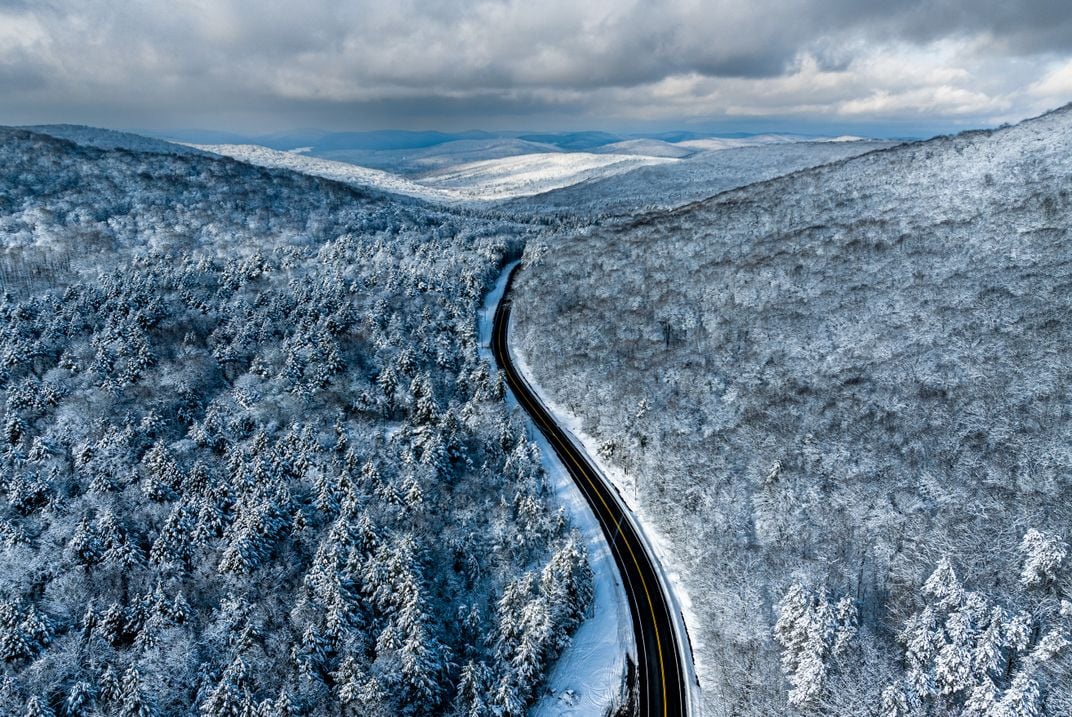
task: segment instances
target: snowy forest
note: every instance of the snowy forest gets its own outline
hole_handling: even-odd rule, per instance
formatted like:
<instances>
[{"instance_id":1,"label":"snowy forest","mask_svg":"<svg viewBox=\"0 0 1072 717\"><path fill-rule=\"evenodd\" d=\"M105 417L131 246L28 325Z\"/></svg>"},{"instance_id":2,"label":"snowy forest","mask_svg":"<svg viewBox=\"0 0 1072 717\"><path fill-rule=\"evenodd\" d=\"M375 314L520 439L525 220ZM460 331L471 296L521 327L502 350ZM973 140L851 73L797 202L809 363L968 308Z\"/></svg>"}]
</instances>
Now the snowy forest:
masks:
<instances>
[{"instance_id":1,"label":"snowy forest","mask_svg":"<svg viewBox=\"0 0 1072 717\"><path fill-rule=\"evenodd\" d=\"M1072 717L1072 0L404 0L137 0L0 0L0 717Z\"/></svg>"},{"instance_id":2,"label":"snowy forest","mask_svg":"<svg viewBox=\"0 0 1072 717\"><path fill-rule=\"evenodd\" d=\"M706 716L824 715L1037 717L1072 714L1072 511L1072 366L1069 361L1072 274L1072 107L1018 125L900 145L720 194L697 204L643 216L553 243L531 242L513 300L515 344L536 384L561 417L574 417L582 437L651 531L685 601Z\"/></svg>"},{"instance_id":3,"label":"snowy forest","mask_svg":"<svg viewBox=\"0 0 1072 717\"><path fill-rule=\"evenodd\" d=\"M486 212L452 210L150 143L139 149L89 147L27 131L0 129L0 334L0 404L3 408L0 484L0 715L44 717L200 715L207 717L313 715L521 715L589 605L592 579L585 551L564 513L549 498L538 451L505 403L499 374L478 354L477 311L503 264L547 227Z\"/></svg>"},{"instance_id":4,"label":"snowy forest","mask_svg":"<svg viewBox=\"0 0 1072 717\"><path fill-rule=\"evenodd\" d=\"M588 547L524 416L513 405L480 339L486 299L510 262L523 260L512 297L511 341L516 361L563 424L574 428L647 532L684 611L704 716L1051 717L1072 713L1072 446L1069 346L1072 108L1017 125L918 142L788 142L726 149L589 177L551 192L477 201L394 194L400 180L357 167L338 177L298 154L242 149L241 161L158 140L73 126L0 131L0 717L329 717L521 717L539 703L555 710L577 695L553 694L547 677L597 603Z\"/></svg>"}]
</instances>

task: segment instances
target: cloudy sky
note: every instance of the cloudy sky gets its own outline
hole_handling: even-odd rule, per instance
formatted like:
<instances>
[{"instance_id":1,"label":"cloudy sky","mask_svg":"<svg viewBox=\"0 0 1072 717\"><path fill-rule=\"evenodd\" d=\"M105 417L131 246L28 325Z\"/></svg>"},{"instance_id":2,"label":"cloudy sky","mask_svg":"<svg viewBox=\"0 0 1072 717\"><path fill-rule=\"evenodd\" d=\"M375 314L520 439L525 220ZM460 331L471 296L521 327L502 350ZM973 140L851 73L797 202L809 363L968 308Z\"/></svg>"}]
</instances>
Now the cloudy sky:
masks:
<instances>
[{"instance_id":1,"label":"cloudy sky","mask_svg":"<svg viewBox=\"0 0 1072 717\"><path fill-rule=\"evenodd\" d=\"M302 0L0 0L0 124L71 122L122 128L200 127L250 132L296 128L670 129L845 131L882 135L911 135L1011 121L1072 101L1072 2L1066 0Z\"/></svg>"}]
</instances>

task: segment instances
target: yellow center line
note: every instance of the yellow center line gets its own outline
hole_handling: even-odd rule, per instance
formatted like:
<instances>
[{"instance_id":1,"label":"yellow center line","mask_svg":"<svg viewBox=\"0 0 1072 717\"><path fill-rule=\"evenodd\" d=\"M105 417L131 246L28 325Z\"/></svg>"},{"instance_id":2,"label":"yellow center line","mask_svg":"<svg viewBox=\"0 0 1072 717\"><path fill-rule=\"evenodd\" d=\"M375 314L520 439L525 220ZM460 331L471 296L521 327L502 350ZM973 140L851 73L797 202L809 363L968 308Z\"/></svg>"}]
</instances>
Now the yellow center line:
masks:
<instances>
[{"instance_id":1,"label":"yellow center line","mask_svg":"<svg viewBox=\"0 0 1072 717\"><path fill-rule=\"evenodd\" d=\"M639 576L652 619L652 625L655 635L662 689L664 717L668 716L668 704L666 700L666 679L661 638L652 597L638 559L629 540L624 541ZM605 489L597 485L583 464L574 454L577 449L571 444L565 446L552 429L544 433L556 445L562 447L562 451L557 451L560 455L564 453L570 462L581 474L597 496L607 515L614 515L603 493ZM513 373L512 368L505 371L508 382L514 390L515 396L521 400L532 417L544 418L542 408L538 410L528 396L527 386L522 386L520 376ZM505 338L505 325L502 331L496 332L501 356L507 357ZM547 426L550 419L548 415L546 420L538 420L537 423ZM623 519L625 509L621 509Z\"/></svg>"}]
</instances>

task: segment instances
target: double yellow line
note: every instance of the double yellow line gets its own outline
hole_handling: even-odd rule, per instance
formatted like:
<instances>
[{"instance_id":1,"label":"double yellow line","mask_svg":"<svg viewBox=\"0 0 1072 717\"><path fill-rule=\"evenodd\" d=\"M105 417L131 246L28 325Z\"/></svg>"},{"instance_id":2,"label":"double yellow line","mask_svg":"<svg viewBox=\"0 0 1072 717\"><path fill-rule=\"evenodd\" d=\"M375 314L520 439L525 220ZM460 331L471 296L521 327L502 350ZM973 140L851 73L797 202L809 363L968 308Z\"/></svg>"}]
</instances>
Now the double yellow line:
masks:
<instances>
[{"instance_id":1,"label":"double yellow line","mask_svg":"<svg viewBox=\"0 0 1072 717\"><path fill-rule=\"evenodd\" d=\"M506 341L509 309L501 309L502 320L495 322L494 329L497 351L511 389L551 443L560 457L565 458L574 469L571 473L580 473L602 505L604 515L613 519L614 514L605 496L605 487L597 484L577 454L574 446L558 435L547 412L535 402L527 385L514 368L509 356ZM624 543L636 568L651 616L658 656L663 706L663 717L669 716L669 706L667 702L666 675L661 637L653 601L643 571L630 540L624 539ZM611 534L604 526L604 532L613 551L616 534ZM642 632L637 625L637 637L643 642ZM626 519L624 508L618 507L622 518ZM621 519L616 523L620 528ZM605 520L600 523L605 526Z\"/></svg>"}]
</instances>

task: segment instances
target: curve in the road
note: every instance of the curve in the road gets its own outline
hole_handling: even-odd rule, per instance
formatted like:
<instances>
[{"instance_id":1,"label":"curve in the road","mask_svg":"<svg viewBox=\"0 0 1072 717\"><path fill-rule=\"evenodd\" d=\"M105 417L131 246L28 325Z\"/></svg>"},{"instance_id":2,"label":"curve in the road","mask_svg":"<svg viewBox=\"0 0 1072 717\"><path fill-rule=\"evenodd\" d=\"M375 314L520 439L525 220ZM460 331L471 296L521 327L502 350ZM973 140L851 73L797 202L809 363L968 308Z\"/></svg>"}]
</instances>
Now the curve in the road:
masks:
<instances>
[{"instance_id":1,"label":"curve in the road","mask_svg":"<svg viewBox=\"0 0 1072 717\"><path fill-rule=\"evenodd\" d=\"M637 644L636 695L635 704L638 714L647 717L683 717L690 714L682 637L677 629L672 601L664 590L656 562L617 493L604 479L553 418L512 362L507 345L511 304L510 292L520 264L511 272L494 317L491 341L492 353L515 397L547 439L579 488L599 521L624 583Z\"/></svg>"}]
</instances>

